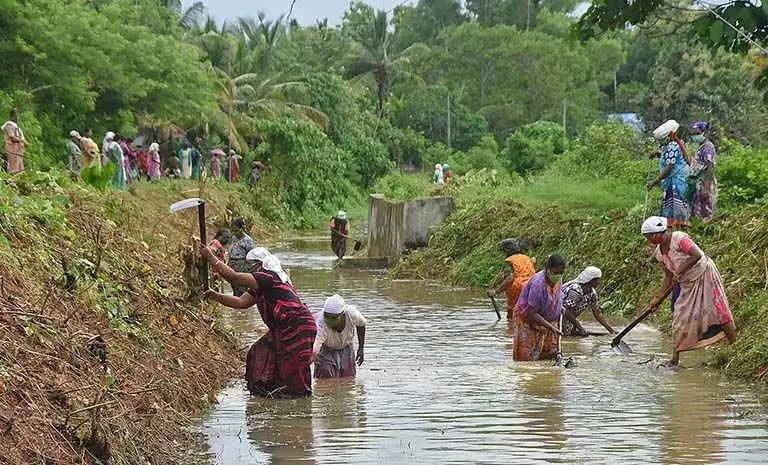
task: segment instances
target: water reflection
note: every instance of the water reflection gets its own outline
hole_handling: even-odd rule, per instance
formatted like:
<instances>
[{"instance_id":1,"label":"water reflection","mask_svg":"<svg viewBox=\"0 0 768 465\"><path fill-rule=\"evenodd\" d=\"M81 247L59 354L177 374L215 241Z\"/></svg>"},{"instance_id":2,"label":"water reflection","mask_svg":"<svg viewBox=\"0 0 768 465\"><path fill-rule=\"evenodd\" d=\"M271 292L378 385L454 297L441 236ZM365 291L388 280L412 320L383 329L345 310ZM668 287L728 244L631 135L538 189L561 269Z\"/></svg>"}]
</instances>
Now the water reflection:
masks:
<instances>
[{"instance_id":1,"label":"water reflection","mask_svg":"<svg viewBox=\"0 0 768 465\"><path fill-rule=\"evenodd\" d=\"M368 317L366 360L356 379L315 381L314 398L294 401L250 399L240 383L223 394L220 405L204 426L216 464L300 463L391 464L460 464L615 463L628 464L761 463L768 452L768 433L763 410L751 392L733 384L724 384L717 375L700 369L676 371L657 368L655 362L644 363L656 355L669 353L657 331L641 325L627 338L637 355L619 358L609 349L610 337L568 338L563 341L563 352L578 361L578 367L567 370L551 366L551 362L513 363L506 321L497 322L489 302L479 292L444 287L433 283L388 281L382 273L331 269L323 241L321 253L291 252L278 254L293 267L292 278L309 306L317 312L328 295L338 291ZM257 339L251 329L262 326L256 311L229 311L233 325L248 332L243 341Z\"/></svg>"}]
</instances>

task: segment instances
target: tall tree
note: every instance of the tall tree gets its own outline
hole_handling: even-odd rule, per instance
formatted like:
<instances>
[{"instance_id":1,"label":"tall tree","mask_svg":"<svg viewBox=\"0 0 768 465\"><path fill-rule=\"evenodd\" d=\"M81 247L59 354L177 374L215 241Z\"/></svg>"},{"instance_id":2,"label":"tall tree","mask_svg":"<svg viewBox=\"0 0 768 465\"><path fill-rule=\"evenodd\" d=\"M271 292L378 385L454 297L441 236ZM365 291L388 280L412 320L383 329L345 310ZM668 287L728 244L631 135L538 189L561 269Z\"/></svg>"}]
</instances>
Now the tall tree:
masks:
<instances>
[{"instance_id":1,"label":"tall tree","mask_svg":"<svg viewBox=\"0 0 768 465\"><path fill-rule=\"evenodd\" d=\"M347 32L356 42L357 48L350 60L350 65L346 73L348 77L372 76L376 84L378 101L378 109L380 114L384 114L388 97L390 82L393 71L410 63L410 56L417 51L425 47L420 44L414 44L403 50L397 50L394 45L394 34L389 30L388 16L386 11L375 11L367 5L359 4L352 4L350 10L345 15L344 27Z\"/></svg>"}]
</instances>

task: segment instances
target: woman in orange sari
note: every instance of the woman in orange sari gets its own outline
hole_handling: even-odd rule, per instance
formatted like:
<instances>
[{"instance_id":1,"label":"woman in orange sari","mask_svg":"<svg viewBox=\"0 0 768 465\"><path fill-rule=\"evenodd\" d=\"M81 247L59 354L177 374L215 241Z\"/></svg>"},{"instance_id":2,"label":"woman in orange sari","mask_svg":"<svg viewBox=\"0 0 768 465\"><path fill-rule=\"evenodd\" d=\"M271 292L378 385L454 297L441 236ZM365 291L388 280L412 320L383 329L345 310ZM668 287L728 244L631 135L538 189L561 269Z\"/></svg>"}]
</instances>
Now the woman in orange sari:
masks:
<instances>
[{"instance_id":1,"label":"woman in orange sari","mask_svg":"<svg viewBox=\"0 0 768 465\"><path fill-rule=\"evenodd\" d=\"M514 319L514 308L525 284L531 279L536 272L534 263L530 257L524 254L519 240L515 238L509 238L502 241L501 246L506 256L505 263L502 273L504 274L504 279L497 289L488 291L489 297L494 297L506 292L507 302L507 319Z\"/></svg>"}]
</instances>

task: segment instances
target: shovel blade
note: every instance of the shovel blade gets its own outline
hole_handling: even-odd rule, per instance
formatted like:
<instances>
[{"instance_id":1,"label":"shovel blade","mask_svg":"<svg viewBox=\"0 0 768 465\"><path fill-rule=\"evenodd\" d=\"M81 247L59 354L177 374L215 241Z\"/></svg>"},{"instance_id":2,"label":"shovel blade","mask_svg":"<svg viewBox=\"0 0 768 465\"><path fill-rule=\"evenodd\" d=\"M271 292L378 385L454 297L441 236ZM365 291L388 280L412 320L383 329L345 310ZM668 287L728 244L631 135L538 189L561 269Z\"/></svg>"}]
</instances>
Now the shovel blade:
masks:
<instances>
[{"instance_id":1,"label":"shovel blade","mask_svg":"<svg viewBox=\"0 0 768 465\"><path fill-rule=\"evenodd\" d=\"M614 351L615 352L620 355L628 355L632 353L632 352L631 348L623 341L621 340L616 343L612 343L611 347Z\"/></svg>"}]
</instances>

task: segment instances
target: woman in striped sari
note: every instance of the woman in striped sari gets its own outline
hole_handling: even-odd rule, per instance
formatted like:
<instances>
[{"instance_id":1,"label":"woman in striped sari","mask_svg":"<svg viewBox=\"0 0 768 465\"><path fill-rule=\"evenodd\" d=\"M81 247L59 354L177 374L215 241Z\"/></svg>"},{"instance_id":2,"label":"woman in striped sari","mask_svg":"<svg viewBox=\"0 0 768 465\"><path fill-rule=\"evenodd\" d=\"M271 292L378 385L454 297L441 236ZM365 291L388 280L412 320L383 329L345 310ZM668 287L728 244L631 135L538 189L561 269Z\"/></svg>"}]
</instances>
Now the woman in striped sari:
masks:
<instances>
[{"instance_id":1,"label":"woman in striped sari","mask_svg":"<svg viewBox=\"0 0 768 465\"><path fill-rule=\"evenodd\" d=\"M201 254L216 273L231 284L246 287L250 290L239 297L223 294L210 290L206 292L206 298L230 307L244 309L256 305L263 321L269 329L268 333L253 344L248 353L246 363L246 381L251 395L265 397L302 397L311 395L311 362L313 355L313 346L317 331L315 319L296 291L278 259L263 248L255 248L248 253L246 260L254 264L254 271L250 273L240 273L235 271L218 258L210 248L201 243Z\"/></svg>"}]
</instances>

